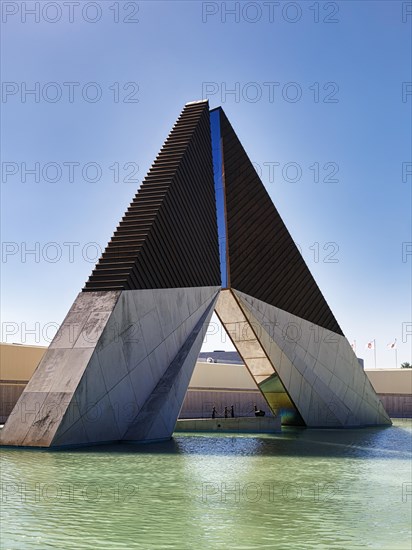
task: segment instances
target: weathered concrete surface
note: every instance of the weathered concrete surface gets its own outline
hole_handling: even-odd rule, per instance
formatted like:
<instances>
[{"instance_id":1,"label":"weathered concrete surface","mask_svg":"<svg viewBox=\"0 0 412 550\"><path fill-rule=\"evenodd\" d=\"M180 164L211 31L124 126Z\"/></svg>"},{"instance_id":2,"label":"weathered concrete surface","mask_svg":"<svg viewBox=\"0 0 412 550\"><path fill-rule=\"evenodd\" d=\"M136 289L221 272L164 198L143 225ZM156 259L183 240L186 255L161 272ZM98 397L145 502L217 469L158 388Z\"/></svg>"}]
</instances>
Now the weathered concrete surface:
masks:
<instances>
[{"instance_id":1,"label":"weathered concrete surface","mask_svg":"<svg viewBox=\"0 0 412 550\"><path fill-rule=\"evenodd\" d=\"M170 404L169 409L162 400L155 401L159 410L151 410L151 420L157 416L168 419L166 432L156 429L146 433L150 439L170 437L188 385L220 287L200 287L184 289L134 290L118 292L88 292L79 294L62 325L18 401L0 434L1 443L5 445L49 447L54 446L95 444L123 440L131 426L135 426L139 412L159 388L159 384L174 372L170 395L162 397ZM132 439L145 439L135 434ZM180 363L174 360L178 356L182 359Z\"/></svg>"}]
</instances>

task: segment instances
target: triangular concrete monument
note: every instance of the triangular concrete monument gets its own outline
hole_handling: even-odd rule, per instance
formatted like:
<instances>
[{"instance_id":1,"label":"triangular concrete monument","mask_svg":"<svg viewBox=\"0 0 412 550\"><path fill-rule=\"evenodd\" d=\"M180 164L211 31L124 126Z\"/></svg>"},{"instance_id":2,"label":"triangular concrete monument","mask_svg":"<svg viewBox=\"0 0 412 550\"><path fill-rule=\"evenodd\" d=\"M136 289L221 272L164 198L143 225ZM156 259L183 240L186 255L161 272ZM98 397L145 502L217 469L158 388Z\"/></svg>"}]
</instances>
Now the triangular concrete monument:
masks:
<instances>
[{"instance_id":1,"label":"triangular concrete monument","mask_svg":"<svg viewBox=\"0 0 412 550\"><path fill-rule=\"evenodd\" d=\"M85 286L73 304L60 329L21 396L0 434L4 445L55 447L125 441L149 441L165 439L171 436L214 308L274 414L280 414L284 423L321 427L341 427L391 424L387 414L365 374L224 113L221 108L210 111L207 100L186 105Z\"/></svg>"}]
</instances>

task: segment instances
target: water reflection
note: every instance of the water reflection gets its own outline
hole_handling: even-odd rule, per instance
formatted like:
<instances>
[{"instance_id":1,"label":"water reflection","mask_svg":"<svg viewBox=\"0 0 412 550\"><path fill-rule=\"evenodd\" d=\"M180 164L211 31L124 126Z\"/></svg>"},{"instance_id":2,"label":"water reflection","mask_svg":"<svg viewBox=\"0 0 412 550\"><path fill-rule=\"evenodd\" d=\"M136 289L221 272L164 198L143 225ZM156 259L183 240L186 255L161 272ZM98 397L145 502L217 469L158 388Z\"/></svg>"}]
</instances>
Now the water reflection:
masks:
<instances>
[{"instance_id":1,"label":"water reflection","mask_svg":"<svg viewBox=\"0 0 412 550\"><path fill-rule=\"evenodd\" d=\"M123 445L54 452L38 450L2 449L2 518L1 547L6 549L89 548L195 549L326 548L410 548L412 421L395 421L393 427L362 430L309 430L289 429L278 435L269 436L176 435L171 441L154 445Z\"/></svg>"}]
</instances>

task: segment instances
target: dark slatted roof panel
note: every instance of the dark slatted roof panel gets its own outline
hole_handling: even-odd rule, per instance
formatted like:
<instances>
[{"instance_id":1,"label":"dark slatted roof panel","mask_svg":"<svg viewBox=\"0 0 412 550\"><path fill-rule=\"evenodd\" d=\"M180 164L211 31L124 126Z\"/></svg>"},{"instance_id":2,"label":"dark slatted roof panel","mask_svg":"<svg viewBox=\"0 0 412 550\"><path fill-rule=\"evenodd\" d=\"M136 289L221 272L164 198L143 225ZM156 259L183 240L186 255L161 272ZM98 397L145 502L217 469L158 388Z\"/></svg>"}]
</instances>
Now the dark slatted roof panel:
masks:
<instances>
[{"instance_id":1,"label":"dark slatted roof panel","mask_svg":"<svg viewBox=\"0 0 412 550\"><path fill-rule=\"evenodd\" d=\"M211 157L209 120L208 115L203 122L199 122L196 133L188 146L186 153L180 164L178 173L174 179L173 185L174 193L169 192L165 198L161 216L156 219L153 225L153 242L152 254L165 259L166 264L174 263L181 267L179 276L183 283L179 286L193 286L193 281L200 285L207 285L211 271L218 286L220 282L220 272L219 268L215 202L214 197L214 186L210 185L194 186L187 186L187 181L197 181L200 174L207 175L208 179L213 183L213 174ZM206 268L205 263L209 261L211 254L215 257L210 266ZM173 279L168 286L177 286ZM198 244L193 245L195 238Z\"/></svg>"},{"instance_id":2,"label":"dark slatted roof panel","mask_svg":"<svg viewBox=\"0 0 412 550\"><path fill-rule=\"evenodd\" d=\"M229 252L229 274L231 287L339 334L343 333L298 249L258 175L222 109L220 109L221 129L223 144L223 156L225 181L228 248Z\"/></svg>"},{"instance_id":3,"label":"dark slatted roof panel","mask_svg":"<svg viewBox=\"0 0 412 550\"><path fill-rule=\"evenodd\" d=\"M94 290L187 287L194 286L219 286L221 280L220 273L210 129L208 101L187 104L173 127L138 191L137 191L85 286L84 291Z\"/></svg>"}]
</instances>

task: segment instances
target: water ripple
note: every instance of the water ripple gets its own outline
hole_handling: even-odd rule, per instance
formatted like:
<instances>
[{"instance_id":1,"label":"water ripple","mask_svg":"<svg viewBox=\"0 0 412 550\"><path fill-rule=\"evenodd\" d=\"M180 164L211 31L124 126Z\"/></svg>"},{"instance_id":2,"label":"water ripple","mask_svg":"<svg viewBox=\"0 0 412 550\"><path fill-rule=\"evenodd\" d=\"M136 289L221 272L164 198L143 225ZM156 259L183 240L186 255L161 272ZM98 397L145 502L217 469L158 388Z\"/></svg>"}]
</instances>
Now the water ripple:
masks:
<instances>
[{"instance_id":1,"label":"water ripple","mask_svg":"<svg viewBox=\"0 0 412 550\"><path fill-rule=\"evenodd\" d=\"M228 437L204 435L179 435L169 443L141 446L124 446L56 452L3 449L1 455L1 548L5 550L92 549L192 550L323 549L352 549L365 548L387 550L410 548L410 525L412 494L411 463L411 421L397 421L392 428L363 430L289 430L278 436L250 436Z\"/></svg>"}]
</instances>

